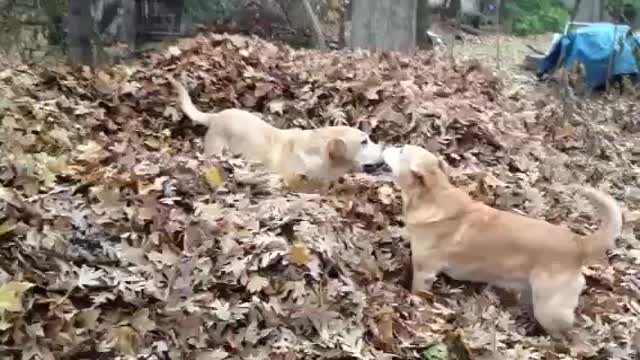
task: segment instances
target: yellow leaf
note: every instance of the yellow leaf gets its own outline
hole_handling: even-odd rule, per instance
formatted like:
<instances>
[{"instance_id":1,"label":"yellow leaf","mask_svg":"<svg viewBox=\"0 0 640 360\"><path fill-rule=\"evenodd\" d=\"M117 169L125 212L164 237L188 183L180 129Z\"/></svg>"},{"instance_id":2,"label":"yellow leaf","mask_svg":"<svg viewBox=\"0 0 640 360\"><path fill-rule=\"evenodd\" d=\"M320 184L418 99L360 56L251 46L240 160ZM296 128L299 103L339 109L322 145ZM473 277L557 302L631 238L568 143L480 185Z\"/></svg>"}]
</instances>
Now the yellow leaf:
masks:
<instances>
[{"instance_id":1,"label":"yellow leaf","mask_svg":"<svg viewBox=\"0 0 640 360\"><path fill-rule=\"evenodd\" d=\"M132 327L128 326L122 326L114 328L110 331L110 344L112 348L121 353L128 354L135 354L140 341L140 338L138 334Z\"/></svg>"},{"instance_id":2,"label":"yellow leaf","mask_svg":"<svg viewBox=\"0 0 640 360\"><path fill-rule=\"evenodd\" d=\"M304 182L306 178L302 175L289 175L291 176L286 176L284 179L285 184L287 187L292 189L300 187Z\"/></svg>"},{"instance_id":3,"label":"yellow leaf","mask_svg":"<svg viewBox=\"0 0 640 360\"><path fill-rule=\"evenodd\" d=\"M390 343L393 339L393 309L387 306L385 306L381 311L380 315L377 322L378 331L381 339L384 343Z\"/></svg>"},{"instance_id":4,"label":"yellow leaf","mask_svg":"<svg viewBox=\"0 0 640 360\"><path fill-rule=\"evenodd\" d=\"M292 264L299 265L305 265L309 262L309 258L308 251L304 243L300 242L296 242L290 247L289 252L289 260Z\"/></svg>"},{"instance_id":5,"label":"yellow leaf","mask_svg":"<svg viewBox=\"0 0 640 360\"><path fill-rule=\"evenodd\" d=\"M0 224L0 236L8 233L14 230L16 226L15 221L11 220L8 220Z\"/></svg>"},{"instance_id":6,"label":"yellow leaf","mask_svg":"<svg viewBox=\"0 0 640 360\"><path fill-rule=\"evenodd\" d=\"M161 143L158 139L154 138L150 138L146 140L145 139L144 143L146 146L153 150L157 150L161 148Z\"/></svg>"},{"instance_id":7,"label":"yellow leaf","mask_svg":"<svg viewBox=\"0 0 640 360\"><path fill-rule=\"evenodd\" d=\"M211 166L205 170L204 175L207 182L211 187L215 188L219 187L222 183L222 180L220 174L218 170L215 166Z\"/></svg>"},{"instance_id":8,"label":"yellow leaf","mask_svg":"<svg viewBox=\"0 0 640 360\"><path fill-rule=\"evenodd\" d=\"M12 281L0 286L0 311L20 312L23 311L22 302L22 295L25 291L34 286L35 285L27 282L20 282Z\"/></svg>"}]
</instances>

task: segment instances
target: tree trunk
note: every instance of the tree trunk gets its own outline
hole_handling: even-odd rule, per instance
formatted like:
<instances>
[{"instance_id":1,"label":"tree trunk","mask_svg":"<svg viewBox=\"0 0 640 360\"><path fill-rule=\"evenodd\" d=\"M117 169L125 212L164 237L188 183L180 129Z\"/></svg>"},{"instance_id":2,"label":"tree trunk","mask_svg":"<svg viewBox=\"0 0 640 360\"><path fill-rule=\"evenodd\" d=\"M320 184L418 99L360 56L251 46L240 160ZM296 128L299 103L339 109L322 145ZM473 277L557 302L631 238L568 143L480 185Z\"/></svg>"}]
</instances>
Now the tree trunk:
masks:
<instances>
[{"instance_id":1,"label":"tree trunk","mask_svg":"<svg viewBox=\"0 0 640 360\"><path fill-rule=\"evenodd\" d=\"M353 48L394 50L414 48L416 44L416 16L417 0L398 0L394 1L384 0L353 0L352 19L351 44Z\"/></svg>"},{"instance_id":2,"label":"tree trunk","mask_svg":"<svg viewBox=\"0 0 640 360\"><path fill-rule=\"evenodd\" d=\"M136 48L136 37L137 33L136 28L137 18L135 1L129 0L123 2L123 32L122 36L124 41L127 45L130 52L135 52Z\"/></svg>"},{"instance_id":3,"label":"tree trunk","mask_svg":"<svg viewBox=\"0 0 640 360\"><path fill-rule=\"evenodd\" d=\"M93 32L93 20L91 12L91 2L87 0L69 0L69 20L68 39L70 59L73 63L91 65L94 63L94 58L91 40Z\"/></svg>"},{"instance_id":4,"label":"tree trunk","mask_svg":"<svg viewBox=\"0 0 640 360\"><path fill-rule=\"evenodd\" d=\"M350 32L347 26L347 24L351 25L352 11L352 1L348 1L345 5L343 1L343 9L341 13L339 35L339 48L343 48L347 46L347 36L350 40Z\"/></svg>"},{"instance_id":5,"label":"tree trunk","mask_svg":"<svg viewBox=\"0 0 640 360\"><path fill-rule=\"evenodd\" d=\"M307 32L311 33L313 45L314 47L322 49L326 48L326 41L322 29L321 24L313 9L309 0L279 0L279 4L283 10L289 22L293 28L298 31Z\"/></svg>"},{"instance_id":6,"label":"tree trunk","mask_svg":"<svg viewBox=\"0 0 640 360\"><path fill-rule=\"evenodd\" d=\"M432 41L428 34L428 31L430 28L432 20L431 15L431 9L429 4L429 0L417 0L416 23L416 38L417 46L422 49L428 49L433 47Z\"/></svg>"},{"instance_id":7,"label":"tree trunk","mask_svg":"<svg viewBox=\"0 0 640 360\"><path fill-rule=\"evenodd\" d=\"M461 9L461 0L450 0L450 1L445 13L447 18L454 19L452 18L457 18Z\"/></svg>"}]
</instances>

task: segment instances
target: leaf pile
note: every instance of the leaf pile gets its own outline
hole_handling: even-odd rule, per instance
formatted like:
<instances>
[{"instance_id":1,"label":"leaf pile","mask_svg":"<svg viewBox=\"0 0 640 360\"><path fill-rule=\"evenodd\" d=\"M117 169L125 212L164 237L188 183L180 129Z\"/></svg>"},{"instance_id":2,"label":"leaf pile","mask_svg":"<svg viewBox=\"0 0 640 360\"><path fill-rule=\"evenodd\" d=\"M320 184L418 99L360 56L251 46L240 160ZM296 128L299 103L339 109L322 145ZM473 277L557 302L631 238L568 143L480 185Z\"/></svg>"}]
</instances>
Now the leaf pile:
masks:
<instances>
[{"instance_id":1,"label":"leaf pile","mask_svg":"<svg viewBox=\"0 0 640 360\"><path fill-rule=\"evenodd\" d=\"M507 293L442 278L428 300L410 295L404 286L409 252L403 233L398 192L390 183L360 175L349 176L326 195L285 192L278 178L237 157L201 158L202 127L191 124L175 107L175 95L163 75L171 73L186 84L199 107L206 111L236 106L254 111L279 127L313 127L346 124L365 129L381 142L422 144L448 159L453 180L477 198L492 205L567 224L578 231L591 231L593 209L562 186L576 182L607 186L616 197L637 195L638 122L626 104L582 106L569 121L561 121L559 104L547 94L504 93L500 80L478 63L452 64L436 53L419 53L411 55L341 51L325 53L287 48L248 37L210 34L188 39L160 53L149 53L138 63L101 69L21 66L0 72L1 124L0 137L0 352L44 359L92 358L147 354L147 358L232 359L359 358L475 358L480 355L507 358L627 358L634 349L634 330L640 327L638 263L640 256L632 227L626 229L620 247L611 255L612 267L586 270L589 285L580 300L576 342L569 347L558 346L534 329L531 320Z\"/></svg>"}]
</instances>

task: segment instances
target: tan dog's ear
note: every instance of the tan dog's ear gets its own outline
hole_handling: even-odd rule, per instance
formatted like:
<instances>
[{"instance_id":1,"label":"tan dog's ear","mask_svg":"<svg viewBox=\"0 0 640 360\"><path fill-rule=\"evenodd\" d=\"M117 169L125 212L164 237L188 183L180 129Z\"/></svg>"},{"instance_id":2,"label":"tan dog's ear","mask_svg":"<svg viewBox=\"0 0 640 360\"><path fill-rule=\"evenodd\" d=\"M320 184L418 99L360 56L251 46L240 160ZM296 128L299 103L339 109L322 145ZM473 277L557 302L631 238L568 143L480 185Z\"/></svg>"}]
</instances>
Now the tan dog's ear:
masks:
<instances>
[{"instance_id":1,"label":"tan dog's ear","mask_svg":"<svg viewBox=\"0 0 640 360\"><path fill-rule=\"evenodd\" d=\"M447 166L445 162L442 159L438 159L438 166L441 171L446 174L447 172Z\"/></svg>"},{"instance_id":2,"label":"tan dog's ear","mask_svg":"<svg viewBox=\"0 0 640 360\"><path fill-rule=\"evenodd\" d=\"M441 170L430 167L425 169L418 166L410 168L411 179L412 183L416 185L421 186L427 189L431 189L436 186L439 180L437 172ZM441 163L439 161L438 165L439 169L441 167Z\"/></svg>"},{"instance_id":3,"label":"tan dog's ear","mask_svg":"<svg viewBox=\"0 0 640 360\"><path fill-rule=\"evenodd\" d=\"M347 152L347 146L344 140L335 138L337 139L332 139L328 142L327 147L328 152L329 156L332 160L342 159L346 158Z\"/></svg>"}]
</instances>

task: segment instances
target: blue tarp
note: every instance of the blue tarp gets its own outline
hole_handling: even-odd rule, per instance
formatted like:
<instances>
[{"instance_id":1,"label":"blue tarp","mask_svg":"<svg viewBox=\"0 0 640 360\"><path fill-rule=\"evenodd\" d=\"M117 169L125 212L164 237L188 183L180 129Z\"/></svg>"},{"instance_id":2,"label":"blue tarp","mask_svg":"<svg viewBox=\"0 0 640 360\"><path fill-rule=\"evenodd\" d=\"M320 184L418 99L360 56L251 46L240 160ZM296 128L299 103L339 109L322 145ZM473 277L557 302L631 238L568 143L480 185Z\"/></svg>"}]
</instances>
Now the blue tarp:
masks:
<instances>
[{"instance_id":1,"label":"blue tarp","mask_svg":"<svg viewBox=\"0 0 640 360\"><path fill-rule=\"evenodd\" d=\"M631 49L638 46L640 39L640 35L635 33L633 37L627 37L630 28L625 25L616 25L609 23L595 23L575 29L562 36L547 55L538 61L538 74L543 75L553 71L558 60L560 60L559 66L570 67L578 59L585 67L585 81L588 86L595 87L606 83L609 64L609 56L611 49L611 43L615 35L614 54L611 75L637 74L639 70Z\"/></svg>"}]
</instances>

